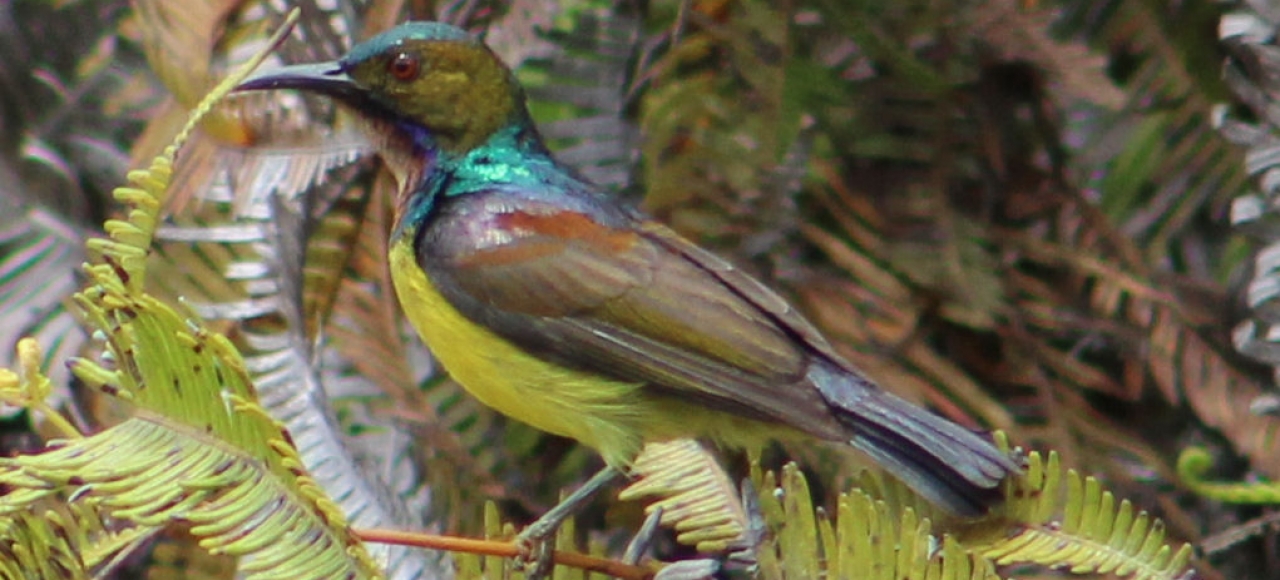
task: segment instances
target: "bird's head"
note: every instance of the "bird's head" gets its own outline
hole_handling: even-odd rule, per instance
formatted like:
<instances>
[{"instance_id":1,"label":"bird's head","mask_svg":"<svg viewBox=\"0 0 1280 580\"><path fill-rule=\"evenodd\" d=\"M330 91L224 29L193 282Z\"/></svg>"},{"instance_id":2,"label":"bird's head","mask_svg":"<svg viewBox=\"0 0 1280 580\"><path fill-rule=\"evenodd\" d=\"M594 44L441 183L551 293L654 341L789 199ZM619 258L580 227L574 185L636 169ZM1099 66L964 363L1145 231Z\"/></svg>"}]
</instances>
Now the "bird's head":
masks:
<instances>
[{"instance_id":1,"label":"bird's head","mask_svg":"<svg viewBox=\"0 0 1280 580\"><path fill-rule=\"evenodd\" d=\"M294 89L326 95L337 100L371 121L373 130L403 133L392 137L460 156L480 145L508 124L519 121L525 113L523 92L508 68L482 43L460 29L440 22L407 22L356 45L339 61L283 67L259 73L239 85L236 90Z\"/></svg>"}]
</instances>

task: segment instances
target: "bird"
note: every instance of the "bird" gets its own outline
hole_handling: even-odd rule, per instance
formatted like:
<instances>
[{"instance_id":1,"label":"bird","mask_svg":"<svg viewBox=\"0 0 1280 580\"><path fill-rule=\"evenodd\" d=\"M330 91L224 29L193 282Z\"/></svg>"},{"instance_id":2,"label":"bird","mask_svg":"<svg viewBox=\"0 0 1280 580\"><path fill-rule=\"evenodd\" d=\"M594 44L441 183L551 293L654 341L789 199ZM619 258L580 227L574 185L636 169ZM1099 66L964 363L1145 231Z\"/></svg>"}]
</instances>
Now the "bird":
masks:
<instances>
[{"instance_id":1,"label":"bird","mask_svg":"<svg viewBox=\"0 0 1280 580\"><path fill-rule=\"evenodd\" d=\"M787 300L751 275L682 236L555 159L541 137L527 107L525 92L511 71L483 42L461 29L441 22L411 21L356 44L337 61L291 65L259 72L237 86L237 91L292 90L327 96L352 112L399 185L387 253L391 277L402 310L443 368L480 402L512 418L596 449L612 474L625 473L645 443L696 436L739 448L764 445L769 439L822 441L855 447L926 499L958 517L979 518L1002 500L1001 483L1022 469L1014 455L997 447L991 440L904 400L877 385L845 357Z\"/></svg>"}]
</instances>

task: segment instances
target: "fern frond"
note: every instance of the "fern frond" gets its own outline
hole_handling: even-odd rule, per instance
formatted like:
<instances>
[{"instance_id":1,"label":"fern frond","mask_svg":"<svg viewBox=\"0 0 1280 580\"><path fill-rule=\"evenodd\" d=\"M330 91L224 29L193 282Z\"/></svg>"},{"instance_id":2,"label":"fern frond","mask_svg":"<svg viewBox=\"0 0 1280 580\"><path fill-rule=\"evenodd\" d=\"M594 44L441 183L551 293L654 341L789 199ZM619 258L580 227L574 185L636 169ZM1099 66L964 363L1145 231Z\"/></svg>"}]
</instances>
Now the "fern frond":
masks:
<instances>
[{"instance_id":1,"label":"fern frond","mask_svg":"<svg viewBox=\"0 0 1280 580\"><path fill-rule=\"evenodd\" d=\"M65 300L77 288L74 268L83 261L82 232L49 211L36 207L23 207L8 198L0 198L0 353L0 359L13 351L22 337L34 337L42 344L52 346L43 361L63 360L77 353L88 338L66 306ZM50 372L53 383L61 389L70 382L70 373L61 365L55 365ZM51 405L57 408L70 394L63 390ZM0 405L0 416L6 409Z\"/></svg>"},{"instance_id":2,"label":"fern frond","mask_svg":"<svg viewBox=\"0 0 1280 580\"><path fill-rule=\"evenodd\" d=\"M1248 185L1236 151L1206 123L1200 122L1224 89L1216 70L1217 49L1207 38L1196 37L1194 41L1182 33L1192 26L1211 26L1216 14L1208 12L1166 10L1166 6L1122 3L1104 14L1084 14L1083 5L1070 8L1065 20L1100 42L1116 47L1117 43L1144 57L1135 63L1125 87L1133 102L1148 102L1141 118L1107 119L1112 129L1099 131L1097 139L1087 145L1079 166L1080 176L1094 170L1102 177L1096 185L1102 189L1101 207L1129 237L1142 241L1142 248L1154 259L1169 255L1168 241L1187 229L1198 212L1243 190ZM1198 17L1199 21L1176 21L1172 19ZM1101 156L1088 151L1108 151Z\"/></svg>"},{"instance_id":3,"label":"fern frond","mask_svg":"<svg viewBox=\"0 0 1280 580\"><path fill-rule=\"evenodd\" d=\"M1058 454L1050 453L1046 462L1038 452L1029 455L1026 474L1015 483L1006 495L1009 499L999 514L1000 520L1022 524L1017 532L989 543L972 541L966 545L1000 564L1033 563L1053 567L1067 567L1073 573L1100 573L1145 580L1172 580L1182 576L1192 553L1191 545L1184 544L1176 549L1165 543L1165 528L1161 521L1136 508L1127 500L1119 501L1093 477L1083 477L1074 470L1062 471ZM1060 501L1065 502L1064 512L1060 519L1052 518Z\"/></svg>"},{"instance_id":4,"label":"fern frond","mask_svg":"<svg viewBox=\"0 0 1280 580\"><path fill-rule=\"evenodd\" d=\"M152 537L155 528L136 525L106 516L100 503L82 494L70 503L55 499L42 499L29 493L25 498L32 501L22 509L9 513L8 497L0 497L0 579L23 579L100 578Z\"/></svg>"},{"instance_id":5,"label":"fern frond","mask_svg":"<svg viewBox=\"0 0 1280 580\"><path fill-rule=\"evenodd\" d=\"M916 509L920 501L898 482L865 475L856 486L840 496L834 516L813 507L805 477L791 464L778 475L761 476L754 466L752 480L761 481L761 510L772 533L760 549L759 562L762 578L779 579L827 577L848 578L999 578L994 566L1035 565L1067 569L1074 574L1106 574L1139 580L1172 580L1184 577L1192 551L1190 545L1172 546L1165 542L1163 523L1125 501L1118 501L1095 480L1064 469L1056 452L1045 456L1030 452L1024 474L1006 484L1006 503L979 521L958 521L939 514L937 519ZM1007 447L1003 434L998 434L999 445Z\"/></svg>"},{"instance_id":6,"label":"fern frond","mask_svg":"<svg viewBox=\"0 0 1280 580\"><path fill-rule=\"evenodd\" d=\"M141 21L142 45L152 69L166 86L171 94L188 107L195 107L214 83L210 68L211 54L217 39L217 28L235 7L233 4L208 2L184 6L150 0L143 0L136 5Z\"/></svg>"},{"instance_id":7,"label":"fern frond","mask_svg":"<svg viewBox=\"0 0 1280 580\"><path fill-rule=\"evenodd\" d=\"M37 503L30 509L8 516L0 516L0 579L15 580L33 578L55 580L78 580L91 578L89 568L82 556L84 549L83 538L74 522L68 523L69 512L55 509Z\"/></svg>"},{"instance_id":8,"label":"fern frond","mask_svg":"<svg viewBox=\"0 0 1280 580\"><path fill-rule=\"evenodd\" d=\"M8 405L18 408L23 408L40 413L63 437L76 438L81 436L79 430L73 425L51 404L50 400L56 389L60 399L62 393L60 387L43 372L44 359L38 342L32 338L25 338L19 341L15 349L20 373L16 373L0 367L0 405Z\"/></svg>"},{"instance_id":9,"label":"fern frond","mask_svg":"<svg viewBox=\"0 0 1280 580\"><path fill-rule=\"evenodd\" d=\"M121 370L109 371L82 359L73 364L76 375L154 413L128 421L88 438L73 440L44 453L0 460L0 482L15 488L0 499L0 515L26 514L35 503L63 491L73 491L71 503L91 502L95 509L148 529L176 520L186 521L207 551L249 557L244 570L253 574L278 565L308 577L325 577L345 570L360 577L378 577L375 566L355 540L348 536L336 509L300 471L300 463L283 430L243 396L249 385L225 339L191 330L189 323L159 302L110 290L124 287L98 280L98 302L86 304L91 320L118 322L107 338ZM223 388L221 402L215 394Z\"/></svg>"},{"instance_id":10,"label":"fern frond","mask_svg":"<svg viewBox=\"0 0 1280 580\"><path fill-rule=\"evenodd\" d=\"M1183 450L1178 458L1177 469L1182 482L1199 495L1227 503L1272 505L1280 503L1280 485L1275 482L1243 482L1235 483L1213 482L1207 478L1213 466L1212 456L1203 448L1190 447Z\"/></svg>"},{"instance_id":11,"label":"fern frond","mask_svg":"<svg viewBox=\"0 0 1280 580\"><path fill-rule=\"evenodd\" d=\"M760 478L761 509L773 532L759 551L760 576L772 580L797 580L823 577L877 580L915 580L968 579L998 580L992 564L949 536L941 540L943 550L938 550L939 539L932 535L932 524L928 518L919 518L912 508L895 509L887 503L855 488L840 495L834 517L814 508L805 478L793 464L789 464L778 474L753 475L753 479Z\"/></svg>"},{"instance_id":12,"label":"fern frond","mask_svg":"<svg viewBox=\"0 0 1280 580\"><path fill-rule=\"evenodd\" d=\"M38 501L27 509L0 518L0 579L29 580L35 578L46 580L78 578L100 578L144 542L152 537L154 529L144 526L126 525L123 521L106 519L96 501L65 503L54 501Z\"/></svg>"},{"instance_id":13,"label":"fern frond","mask_svg":"<svg viewBox=\"0 0 1280 580\"><path fill-rule=\"evenodd\" d=\"M607 2L607 11L559 7L558 16L543 29L533 32L547 38L543 45L555 57L508 60L511 64L524 64L517 69L532 100L531 107L540 120L540 129L561 161L573 166L594 183L616 190L632 185L639 162L637 154L640 140L638 130L625 114L627 91L631 81L633 62L643 36L641 32L642 20L627 2ZM498 31L528 17L527 11L513 11L493 30ZM508 51L529 50L529 38L524 47L509 47Z\"/></svg>"},{"instance_id":14,"label":"fern frond","mask_svg":"<svg viewBox=\"0 0 1280 580\"><path fill-rule=\"evenodd\" d=\"M1280 124L1274 113L1280 94L1275 84L1276 64L1274 58L1276 40L1272 34L1259 34L1259 30L1274 26L1275 15L1256 6L1242 5L1223 17L1219 32L1221 40L1233 56L1224 69L1225 78L1236 96L1251 110L1256 120L1249 122L1227 115L1229 109L1224 105L1215 110L1214 121L1223 137L1247 149L1244 167L1256 183L1256 191L1240 195L1231 204L1231 223L1236 230L1252 238L1252 268L1244 299L1252 314L1232 331L1232 341L1239 352L1274 368L1280 366L1280 350L1276 346L1276 313L1280 303L1280 266L1277 262L1280 246L1276 243L1277 221L1276 201L1280 196L1280 183L1276 181L1277 163L1273 154ZM1218 398L1208 400L1226 414L1230 410L1229 423L1218 427L1251 459L1251 465L1273 480L1280 480L1280 451L1275 433L1280 429L1280 419L1272 412L1260 412L1253 405L1266 402L1274 396L1274 389L1259 388L1216 393ZM1239 487L1204 482L1207 459L1195 450L1187 449L1178 462L1179 473L1197 492L1229 501L1267 502L1272 492L1265 485Z\"/></svg>"},{"instance_id":15,"label":"fern frond","mask_svg":"<svg viewBox=\"0 0 1280 580\"><path fill-rule=\"evenodd\" d=\"M1053 97L1060 100L1070 98L1079 99L1111 109L1119 109L1126 103L1127 95L1117 87L1106 71L1107 59L1080 43L1065 42L1051 35L1055 11L1043 5L1037 6L1021 4L1007 0L988 0L975 4L969 16L974 33L991 46L1000 60L1011 62L1022 61L1034 62L1053 79L1055 87Z\"/></svg>"},{"instance_id":16,"label":"fern frond","mask_svg":"<svg viewBox=\"0 0 1280 580\"><path fill-rule=\"evenodd\" d=\"M108 239L93 239L85 245L98 262L86 267L92 283L74 297L88 322L106 336L108 367L82 358L71 361L71 371L88 384L132 403L140 415L97 434L65 443L43 453L0 460L0 480L15 490L0 498L0 514L11 516L63 491L72 492L69 503L91 502L105 513L145 528L179 520L189 523L205 550L244 557L244 571L251 577L267 577L282 568L302 577L380 578L377 566L346 528L342 515L304 472L287 433L256 405L249 376L231 342L144 292L146 258L155 233L158 211L169 182L173 157L202 117L252 69L247 67L211 91L164 153L146 170L130 172L128 186L116 189L115 198L129 206L125 219L107 221Z\"/></svg>"},{"instance_id":17,"label":"fern frond","mask_svg":"<svg viewBox=\"0 0 1280 580\"><path fill-rule=\"evenodd\" d=\"M647 515L661 509L661 523L676 529L678 542L696 547L701 552L719 553L746 546L745 533L749 526L749 517L738 498L738 492L712 454L696 440L681 439L668 442L646 444L632 466L637 480L617 495L619 500L627 501L648 497L660 498L644 507Z\"/></svg>"}]
</instances>

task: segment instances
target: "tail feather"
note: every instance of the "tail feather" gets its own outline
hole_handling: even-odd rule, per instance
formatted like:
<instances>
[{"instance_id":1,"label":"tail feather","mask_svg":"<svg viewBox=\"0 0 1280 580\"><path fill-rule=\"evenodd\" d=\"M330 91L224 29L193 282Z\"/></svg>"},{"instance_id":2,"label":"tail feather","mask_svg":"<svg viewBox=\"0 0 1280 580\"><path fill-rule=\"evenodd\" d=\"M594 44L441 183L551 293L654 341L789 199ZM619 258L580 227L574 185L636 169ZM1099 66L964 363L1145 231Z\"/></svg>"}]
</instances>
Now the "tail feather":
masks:
<instances>
[{"instance_id":1,"label":"tail feather","mask_svg":"<svg viewBox=\"0 0 1280 580\"><path fill-rule=\"evenodd\" d=\"M819 381L820 388L840 420L852 433L851 444L868 455L916 492L937 505L957 515L968 517L979 517L1001 500L1000 484L1008 476L1021 470L1013 460L990 441L962 427L882 390L859 376L846 375L834 378L836 382ZM861 383L849 386L850 381Z\"/></svg>"}]
</instances>

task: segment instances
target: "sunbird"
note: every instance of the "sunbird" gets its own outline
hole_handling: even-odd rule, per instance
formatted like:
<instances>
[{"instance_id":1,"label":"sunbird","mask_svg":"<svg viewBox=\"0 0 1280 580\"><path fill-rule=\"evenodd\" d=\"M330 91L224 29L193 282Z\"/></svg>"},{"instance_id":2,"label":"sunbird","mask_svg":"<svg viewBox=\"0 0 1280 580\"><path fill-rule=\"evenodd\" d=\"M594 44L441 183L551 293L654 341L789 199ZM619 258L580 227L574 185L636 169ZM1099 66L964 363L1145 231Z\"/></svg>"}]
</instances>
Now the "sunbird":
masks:
<instances>
[{"instance_id":1,"label":"sunbird","mask_svg":"<svg viewBox=\"0 0 1280 580\"><path fill-rule=\"evenodd\" d=\"M747 449L773 439L807 438L853 445L928 500L958 516L978 517L1001 499L1000 482L1020 469L1014 459L987 439L881 389L836 350L788 301L753 277L626 204L553 158L527 111L525 92L508 67L484 44L459 28L438 22L408 22L359 43L338 61L285 67L256 74L237 90L292 89L326 95L353 112L399 184L389 248L389 266L396 293L407 317L447 372L481 402L511 417L594 448L613 470L624 473L646 442L698 436Z\"/></svg>"}]
</instances>

